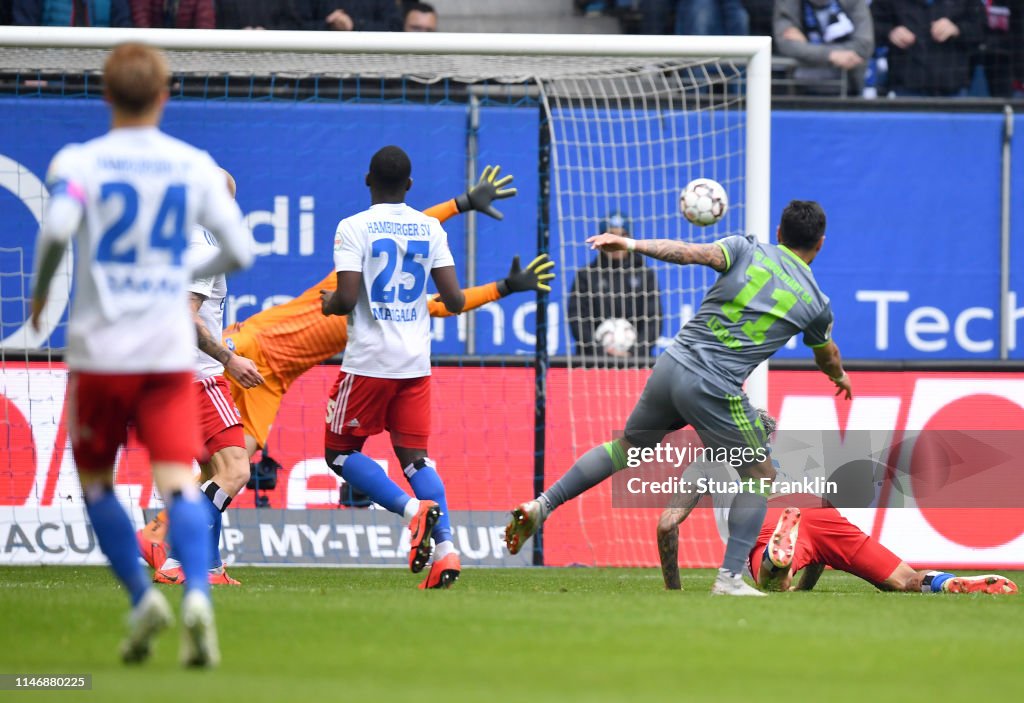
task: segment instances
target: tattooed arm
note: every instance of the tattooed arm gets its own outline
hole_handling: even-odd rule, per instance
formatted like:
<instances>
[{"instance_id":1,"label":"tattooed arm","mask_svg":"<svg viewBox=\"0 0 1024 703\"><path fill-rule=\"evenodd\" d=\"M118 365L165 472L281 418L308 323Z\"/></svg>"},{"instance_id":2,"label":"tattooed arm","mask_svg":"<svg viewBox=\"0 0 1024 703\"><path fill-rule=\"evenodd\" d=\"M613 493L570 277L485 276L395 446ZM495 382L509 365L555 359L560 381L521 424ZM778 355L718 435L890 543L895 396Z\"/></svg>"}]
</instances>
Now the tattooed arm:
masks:
<instances>
[{"instance_id":1,"label":"tattooed arm","mask_svg":"<svg viewBox=\"0 0 1024 703\"><path fill-rule=\"evenodd\" d=\"M201 294L190 292L190 300L197 337L197 347L201 351L214 359L225 367L225 372L231 375L244 388L251 388L261 384L264 380L254 363L250 360L235 354L221 344L206 327L199 315L199 309L207 298Z\"/></svg>"},{"instance_id":2,"label":"tattooed arm","mask_svg":"<svg viewBox=\"0 0 1024 703\"><path fill-rule=\"evenodd\" d=\"M629 251L632 244L632 250L647 256L664 261L683 265L690 264L704 265L720 272L727 270L727 261L723 250L718 244L698 244L666 239L634 240L610 234L602 234L586 239L593 249L599 249L603 251Z\"/></svg>"}]
</instances>

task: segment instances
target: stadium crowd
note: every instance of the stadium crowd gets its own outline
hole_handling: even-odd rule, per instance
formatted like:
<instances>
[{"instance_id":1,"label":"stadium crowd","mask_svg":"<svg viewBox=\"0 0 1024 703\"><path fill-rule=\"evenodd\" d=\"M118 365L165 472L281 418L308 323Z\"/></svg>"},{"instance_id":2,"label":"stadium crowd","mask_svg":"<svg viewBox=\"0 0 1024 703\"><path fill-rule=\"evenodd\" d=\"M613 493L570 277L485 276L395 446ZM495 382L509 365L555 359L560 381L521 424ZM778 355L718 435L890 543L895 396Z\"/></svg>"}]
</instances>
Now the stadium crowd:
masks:
<instances>
[{"instance_id":1,"label":"stadium crowd","mask_svg":"<svg viewBox=\"0 0 1024 703\"><path fill-rule=\"evenodd\" d=\"M361 31L437 31L437 13L430 4L405 0L0 0L0 18L4 23L33 26L59 26L150 27L212 29Z\"/></svg>"},{"instance_id":2,"label":"stadium crowd","mask_svg":"<svg viewBox=\"0 0 1024 703\"><path fill-rule=\"evenodd\" d=\"M581 12L619 15L624 31L646 34L734 35L773 35L776 55L795 61L794 77L804 93L819 93L831 91L841 81L848 81L848 95L924 97L1024 97L1024 0L599 0L595 2L576 0Z\"/></svg>"},{"instance_id":3,"label":"stadium crowd","mask_svg":"<svg viewBox=\"0 0 1024 703\"><path fill-rule=\"evenodd\" d=\"M581 14L612 14L620 17L623 32L645 34L718 35L772 34L779 63L800 93L844 95L931 97L1024 97L1024 0L573 0ZM431 4L406 0L0 0L0 22L22 25L204 28L348 31L437 31L438 11Z\"/></svg>"}]
</instances>

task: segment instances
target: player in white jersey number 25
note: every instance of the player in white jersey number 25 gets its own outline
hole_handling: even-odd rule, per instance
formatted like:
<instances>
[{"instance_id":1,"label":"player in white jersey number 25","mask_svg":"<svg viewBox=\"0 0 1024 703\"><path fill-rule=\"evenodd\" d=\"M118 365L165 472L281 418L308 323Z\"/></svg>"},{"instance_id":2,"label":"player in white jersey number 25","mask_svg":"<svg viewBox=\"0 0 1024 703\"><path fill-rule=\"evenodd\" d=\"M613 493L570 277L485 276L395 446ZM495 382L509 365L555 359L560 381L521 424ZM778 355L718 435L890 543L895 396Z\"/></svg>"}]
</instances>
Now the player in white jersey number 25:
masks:
<instances>
[{"instance_id":1,"label":"player in white jersey number 25","mask_svg":"<svg viewBox=\"0 0 1024 703\"><path fill-rule=\"evenodd\" d=\"M412 184L410 159L400 147L386 146L373 155L366 179L372 202L371 208L339 222L334 249L337 291L321 291L324 315L350 315L349 336L341 371L328 400L324 455L330 468L352 486L382 506L409 521L409 567L414 574L425 568L432 554L431 537L436 544L433 566L419 588L447 588L456 581L462 568L452 537L444 485L427 451L430 431L430 357L431 343L426 286L429 273L449 313L460 314L466 301L458 282L446 234L439 221L405 205L405 196ZM398 486L361 450L367 438L386 429L415 499Z\"/></svg>"}]
</instances>

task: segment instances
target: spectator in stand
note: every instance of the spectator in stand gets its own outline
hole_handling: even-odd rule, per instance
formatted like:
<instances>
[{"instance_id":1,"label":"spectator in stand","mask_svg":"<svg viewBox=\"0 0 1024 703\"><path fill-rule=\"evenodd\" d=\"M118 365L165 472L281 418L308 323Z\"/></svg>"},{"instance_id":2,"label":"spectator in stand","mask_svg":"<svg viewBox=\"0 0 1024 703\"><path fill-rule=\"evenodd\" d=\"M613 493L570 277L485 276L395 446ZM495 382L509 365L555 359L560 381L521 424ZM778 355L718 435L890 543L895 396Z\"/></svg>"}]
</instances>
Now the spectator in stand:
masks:
<instances>
[{"instance_id":1,"label":"spectator in stand","mask_svg":"<svg viewBox=\"0 0 1024 703\"><path fill-rule=\"evenodd\" d=\"M213 0L130 0L132 18L135 26L142 28L177 28L214 29L216 20Z\"/></svg>"},{"instance_id":2,"label":"spectator in stand","mask_svg":"<svg viewBox=\"0 0 1024 703\"><path fill-rule=\"evenodd\" d=\"M889 46L888 61L890 94L897 96L953 97L966 95L970 81L971 59L981 39L982 27L982 5L980 0L874 0L871 8L874 19L876 42Z\"/></svg>"},{"instance_id":3,"label":"spectator in stand","mask_svg":"<svg viewBox=\"0 0 1024 703\"><path fill-rule=\"evenodd\" d=\"M568 316L571 332L576 344L575 354L592 361L614 361L649 357L660 335L662 324L659 287L655 270L647 266L642 255L632 252L607 252L601 251L591 263L577 272L569 297ZM602 346L601 341L595 338L595 332L604 321L623 318L632 325L636 335L635 347L626 352ZM629 221L622 213L612 212L601 224L601 231L629 237Z\"/></svg>"},{"instance_id":4,"label":"spectator in stand","mask_svg":"<svg viewBox=\"0 0 1024 703\"><path fill-rule=\"evenodd\" d=\"M405 5L404 10L403 31L408 32L437 32L438 17L435 9L431 4L420 2Z\"/></svg>"},{"instance_id":5,"label":"spectator in stand","mask_svg":"<svg viewBox=\"0 0 1024 703\"><path fill-rule=\"evenodd\" d=\"M310 29L341 31L402 31L402 19L396 0L311 0L312 9Z\"/></svg>"},{"instance_id":6,"label":"spectator in stand","mask_svg":"<svg viewBox=\"0 0 1024 703\"><path fill-rule=\"evenodd\" d=\"M778 54L798 60L795 77L802 82L825 81L838 81L844 70L849 72L850 94L861 95L866 64L874 50L874 27L867 0L775 0L773 36ZM811 87L810 92L821 92Z\"/></svg>"},{"instance_id":7,"label":"spectator in stand","mask_svg":"<svg viewBox=\"0 0 1024 703\"><path fill-rule=\"evenodd\" d=\"M675 35L749 35L749 16L741 0L640 0L640 10L643 16L641 23L641 34L664 34L669 24L668 20L675 9L674 30Z\"/></svg>"},{"instance_id":8,"label":"spectator in stand","mask_svg":"<svg viewBox=\"0 0 1024 703\"><path fill-rule=\"evenodd\" d=\"M982 41L972 61L973 67L981 69L984 81L977 95L1004 98L1013 97L1014 81L1024 77L1020 71L1024 57L1024 0L981 0L983 7L983 28Z\"/></svg>"},{"instance_id":9,"label":"spectator in stand","mask_svg":"<svg viewBox=\"0 0 1024 703\"><path fill-rule=\"evenodd\" d=\"M133 27L132 18L128 0L14 0L12 7L13 25L39 26L114 27Z\"/></svg>"},{"instance_id":10,"label":"spectator in stand","mask_svg":"<svg viewBox=\"0 0 1024 703\"><path fill-rule=\"evenodd\" d=\"M1011 15L1010 23L1011 51L1011 78L1013 97L1024 98L1024 3L1017 2L1017 6L1020 10Z\"/></svg>"},{"instance_id":11,"label":"spectator in stand","mask_svg":"<svg viewBox=\"0 0 1024 703\"><path fill-rule=\"evenodd\" d=\"M772 35L774 5L773 0L743 0L743 4L747 11L749 20L749 34L755 36L767 36Z\"/></svg>"},{"instance_id":12,"label":"spectator in stand","mask_svg":"<svg viewBox=\"0 0 1024 703\"><path fill-rule=\"evenodd\" d=\"M225 29L268 30L298 30L307 28L306 0L216 0L216 10L217 28Z\"/></svg>"}]
</instances>

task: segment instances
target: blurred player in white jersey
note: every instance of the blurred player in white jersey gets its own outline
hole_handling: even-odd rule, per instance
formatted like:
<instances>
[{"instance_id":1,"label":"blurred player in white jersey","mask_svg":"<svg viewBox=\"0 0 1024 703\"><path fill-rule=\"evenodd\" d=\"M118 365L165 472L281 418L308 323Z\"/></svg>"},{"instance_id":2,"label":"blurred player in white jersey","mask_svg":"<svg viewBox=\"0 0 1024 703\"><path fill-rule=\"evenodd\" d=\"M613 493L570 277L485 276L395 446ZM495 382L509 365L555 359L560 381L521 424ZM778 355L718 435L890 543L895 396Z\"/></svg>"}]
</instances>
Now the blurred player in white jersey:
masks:
<instances>
[{"instance_id":1,"label":"blurred player in white jersey","mask_svg":"<svg viewBox=\"0 0 1024 703\"><path fill-rule=\"evenodd\" d=\"M239 209L227 191L222 173L209 155L162 133L158 127L168 95L169 72L161 52L139 44L125 44L112 51L104 66L104 94L113 111L111 132L84 144L67 146L54 157L48 176L51 193L37 248L37 267L32 303L32 324L39 330L50 284L70 239L78 236L76 293L68 324L68 423L85 504L97 541L130 596L133 607L121 653L124 662L140 662L148 657L153 636L174 620L167 600L153 587L139 561L133 525L113 491L114 463L130 424L150 454L155 482L168 506L171 541L178 546L187 580L183 603L182 664L212 667L220 658L206 572L211 558L206 506L191 473L192 458L200 450L193 385L195 332L186 290L191 276L209 276L251 264L248 237ZM220 240L220 253L191 272L183 259L189 232L200 219Z\"/></svg>"},{"instance_id":2,"label":"blurred player in white jersey","mask_svg":"<svg viewBox=\"0 0 1024 703\"><path fill-rule=\"evenodd\" d=\"M243 388L252 388L262 383L263 379L252 361L237 355L222 345L223 311L227 293L226 276L220 275L193 280L189 287L190 301L196 322L197 348L195 352L197 368L193 385L198 398L200 429L204 448L200 455L203 482L200 487L209 501L212 557L209 578L210 584L239 585L238 581L228 576L220 557L219 546L223 513L248 481L250 472L240 414L232 399L225 371L231 374ZM181 585L185 580L180 561L174 557L167 557L163 542L154 543L144 538L140 529L139 541L144 557L155 569L154 582ZM219 247L213 235L200 225L192 229L187 254L191 261L200 262L217 255ZM223 170L231 197L235 197L236 185L232 176Z\"/></svg>"},{"instance_id":3,"label":"blurred player in white jersey","mask_svg":"<svg viewBox=\"0 0 1024 703\"><path fill-rule=\"evenodd\" d=\"M437 546L433 566L420 588L448 588L459 576L461 565L453 543L444 486L427 451L431 426L430 407L431 341L426 286L429 273L448 312L460 314L466 301L460 288L446 234L437 219L417 211L405 204L406 193L412 185L410 160L402 149L388 145L373 155L365 182L371 192L372 207L338 223L334 249L337 290L321 292L324 315L350 315L349 337L341 371L328 400L324 457L333 471L378 504L410 521L410 570L418 574L432 557L431 535ZM375 462L360 451L368 437L388 430L393 447L416 498L411 497L388 477Z\"/></svg>"}]
</instances>

